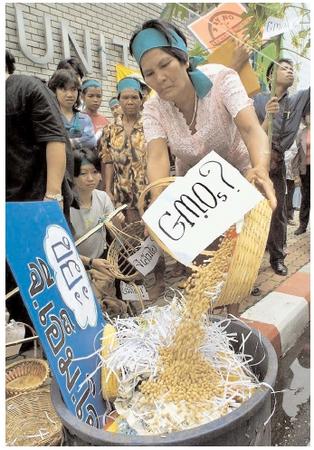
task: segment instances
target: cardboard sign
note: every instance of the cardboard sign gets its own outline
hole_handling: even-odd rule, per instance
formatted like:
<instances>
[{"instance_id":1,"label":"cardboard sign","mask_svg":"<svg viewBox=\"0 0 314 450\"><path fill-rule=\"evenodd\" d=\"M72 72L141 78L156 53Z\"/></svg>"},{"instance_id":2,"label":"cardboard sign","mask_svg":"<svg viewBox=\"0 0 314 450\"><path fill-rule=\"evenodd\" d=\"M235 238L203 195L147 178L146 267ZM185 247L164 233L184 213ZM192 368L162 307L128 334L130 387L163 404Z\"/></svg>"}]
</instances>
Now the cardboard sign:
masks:
<instances>
[{"instance_id":1,"label":"cardboard sign","mask_svg":"<svg viewBox=\"0 0 314 450\"><path fill-rule=\"evenodd\" d=\"M242 19L242 15L246 10L240 3L223 3L209 12L187 26L190 30L205 48L206 48L211 52L230 38L230 35L243 35L242 31L247 22L247 20Z\"/></svg>"},{"instance_id":2,"label":"cardboard sign","mask_svg":"<svg viewBox=\"0 0 314 450\"><path fill-rule=\"evenodd\" d=\"M196 256L233 224L237 222L264 197L235 168L216 153L212 151L182 177L166 188L162 193L146 211L143 216L144 221L177 259L184 264L189 265Z\"/></svg>"},{"instance_id":3,"label":"cardboard sign","mask_svg":"<svg viewBox=\"0 0 314 450\"><path fill-rule=\"evenodd\" d=\"M102 417L106 408L100 394L100 373L99 369L89 380L85 379L96 370L99 359L96 355L87 359L78 359L90 355L101 346L101 339L104 323L100 307L94 296L86 272L78 254L67 224L57 202L6 203L6 256L12 272L19 287L21 295L47 357L52 373L58 384L67 408L79 419L98 428L103 428Z\"/></svg>"},{"instance_id":4,"label":"cardboard sign","mask_svg":"<svg viewBox=\"0 0 314 450\"><path fill-rule=\"evenodd\" d=\"M264 27L262 39L265 41L284 33L289 30L289 26L287 22L282 19L281 19L274 17L269 17L266 22Z\"/></svg>"},{"instance_id":5,"label":"cardboard sign","mask_svg":"<svg viewBox=\"0 0 314 450\"><path fill-rule=\"evenodd\" d=\"M160 250L157 244L149 236L141 245L138 251L128 258L128 260L139 272L145 276L152 271L155 267L157 263L160 256Z\"/></svg>"},{"instance_id":6,"label":"cardboard sign","mask_svg":"<svg viewBox=\"0 0 314 450\"><path fill-rule=\"evenodd\" d=\"M234 40L229 39L222 44L222 45L218 47L211 53L207 59L208 63L215 64L221 64L230 67L233 60L233 55L235 47L235 43ZM247 92L248 96L252 97L260 91L260 85L259 80L257 75L254 71L249 61L243 65L243 66L239 73L239 76Z\"/></svg>"},{"instance_id":7,"label":"cardboard sign","mask_svg":"<svg viewBox=\"0 0 314 450\"><path fill-rule=\"evenodd\" d=\"M120 289L122 297L123 300L128 301L139 301L139 296L135 289L131 284L125 283L125 282L121 280L120 283ZM142 301L149 300L149 298L148 293L144 285L137 285L137 287L140 291Z\"/></svg>"}]
</instances>

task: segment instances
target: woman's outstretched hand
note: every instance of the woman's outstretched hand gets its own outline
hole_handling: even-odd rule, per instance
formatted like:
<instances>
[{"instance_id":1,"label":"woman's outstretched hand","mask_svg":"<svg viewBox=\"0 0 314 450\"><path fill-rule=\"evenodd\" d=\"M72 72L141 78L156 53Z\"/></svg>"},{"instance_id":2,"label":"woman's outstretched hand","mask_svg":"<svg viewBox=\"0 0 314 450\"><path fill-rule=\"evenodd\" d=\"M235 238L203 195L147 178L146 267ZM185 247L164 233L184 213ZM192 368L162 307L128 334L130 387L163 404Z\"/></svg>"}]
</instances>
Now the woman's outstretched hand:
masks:
<instances>
[{"instance_id":1,"label":"woman's outstretched hand","mask_svg":"<svg viewBox=\"0 0 314 450\"><path fill-rule=\"evenodd\" d=\"M271 180L268 173L267 169L263 167L256 167L249 169L246 173L246 177L249 182L254 184L259 191L269 200L272 210L275 210L277 206L277 201L275 191Z\"/></svg>"}]
</instances>

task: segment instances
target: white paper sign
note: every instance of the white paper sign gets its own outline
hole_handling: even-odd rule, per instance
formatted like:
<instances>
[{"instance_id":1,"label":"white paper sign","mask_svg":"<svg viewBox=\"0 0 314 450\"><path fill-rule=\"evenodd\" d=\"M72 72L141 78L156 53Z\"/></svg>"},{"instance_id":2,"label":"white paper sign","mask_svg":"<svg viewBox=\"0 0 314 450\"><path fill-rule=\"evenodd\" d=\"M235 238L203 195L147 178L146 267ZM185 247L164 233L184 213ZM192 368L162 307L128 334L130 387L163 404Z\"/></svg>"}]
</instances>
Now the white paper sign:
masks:
<instances>
[{"instance_id":1,"label":"white paper sign","mask_svg":"<svg viewBox=\"0 0 314 450\"><path fill-rule=\"evenodd\" d=\"M179 261L186 265L191 263L196 256L233 224L237 222L263 198L260 192L245 179L234 167L219 156L216 152L212 151L182 177L166 188L158 198L146 211L142 217L145 222L169 249Z\"/></svg>"},{"instance_id":2,"label":"white paper sign","mask_svg":"<svg viewBox=\"0 0 314 450\"><path fill-rule=\"evenodd\" d=\"M160 249L156 243L150 238L152 237L147 237L145 241L141 245L138 251L128 258L128 260L139 272L145 276L153 270L156 265L158 260L160 256Z\"/></svg>"},{"instance_id":3,"label":"white paper sign","mask_svg":"<svg viewBox=\"0 0 314 450\"><path fill-rule=\"evenodd\" d=\"M264 27L262 40L268 40L274 37L284 33L289 30L289 24L285 20L274 17L269 17L266 22Z\"/></svg>"},{"instance_id":4,"label":"white paper sign","mask_svg":"<svg viewBox=\"0 0 314 450\"><path fill-rule=\"evenodd\" d=\"M139 296L134 287L131 285L121 280L120 283L120 287L122 298L123 300L128 301L140 301ZM144 301L149 299L148 293L144 285L137 285L140 291L141 295L141 299Z\"/></svg>"}]
</instances>

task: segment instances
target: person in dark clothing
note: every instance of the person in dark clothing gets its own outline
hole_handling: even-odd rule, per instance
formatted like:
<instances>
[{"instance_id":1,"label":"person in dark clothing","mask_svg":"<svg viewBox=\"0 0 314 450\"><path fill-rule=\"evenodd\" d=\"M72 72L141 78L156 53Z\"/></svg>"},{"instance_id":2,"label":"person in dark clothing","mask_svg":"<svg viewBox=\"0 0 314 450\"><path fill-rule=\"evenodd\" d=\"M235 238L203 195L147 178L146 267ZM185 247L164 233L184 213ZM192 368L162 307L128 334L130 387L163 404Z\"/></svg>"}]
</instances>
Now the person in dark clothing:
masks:
<instances>
[{"instance_id":1,"label":"person in dark clothing","mask_svg":"<svg viewBox=\"0 0 314 450\"><path fill-rule=\"evenodd\" d=\"M305 128L302 129L298 135L297 140L297 145L299 150L298 157L299 155L298 166L300 175L301 183L301 189L302 197L299 216L299 225L298 229L293 234L298 235L305 233L309 222L310 210L310 141L310 113L307 113L304 118Z\"/></svg>"},{"instance_id":2,"label":"person in dark clothing","mask_svg":"<svg viewBox=\"0 0 314 450\"><path fill-rule=\"evenodd\" d=\"M14 56L6 50L6 202L32 201L41 200L48 201L57 200L66 217L70 218L70 208L73 198L71 186L74 165L72 154L66 150L67 139L57 102L54 95L40 79L32 76L14 74ZM12 318L17 321L21 321L31 324L19 294L7 300L7 307ZM7 292L11 291L16 285L7 265L6 286ZM7 224L8 227L14 224Z\"/></svg>"},{"instance_id":3,"label":"person in dark clothing","mask_svg":"<svg viewBox=\"0 0 314 450\"><path fill-rule=\"evenodd\" d=\"M286 187L286 178L284 156L284 152L290 148L294 141L298 132L302 117L309 108L310 102L310 89L297 91L294 95L289 95L288 88L292 86L294 81L294 70L292 61L285 59L278 60L277 75L277 79L275 96L270 99L270 93L261 93L254 97L254 104L257 115L264 130L268 133L268 117L270 113L274 113L273 120L273 128L270 171L270 177L273 183L276 194L277 202L277 207L273 213L271 223L267 246L270 256L270 264L276 274L284 276L288 274L288 269L284 263L284 259L286 255L283 248L286 233L287 219L285 199ZM271 63L267 70L267 76L270 87L274 63Z\"/></svg>"},{"instance_id":4,"label":"person in dark clothing","mask_svg":"<svg viewBox=\"0 0 314 450\"><path fill-rule=\"evenodd\" d=\"M73 178L73 157L71 153L66 151L67 137L57 102L53 94L44 83L35 77L26 75L16 75L9 71L15 58L7 51L6 56L6 70L7 74L6 85L6 201L58 200L65 211L69 211L73 196L69 183Z\"/></svg>"}]
</instances>

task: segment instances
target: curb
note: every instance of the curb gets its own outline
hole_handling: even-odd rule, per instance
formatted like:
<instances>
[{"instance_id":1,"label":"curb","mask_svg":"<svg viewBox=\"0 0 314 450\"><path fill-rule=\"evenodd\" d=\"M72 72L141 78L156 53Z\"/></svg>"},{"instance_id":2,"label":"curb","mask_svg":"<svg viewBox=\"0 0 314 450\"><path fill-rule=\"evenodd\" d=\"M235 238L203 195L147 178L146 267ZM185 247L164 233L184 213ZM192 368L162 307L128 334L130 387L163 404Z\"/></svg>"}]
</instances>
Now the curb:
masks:
<instances>
[{"instance_id":1,"label":"curb","mask_svg":"<svg viewBox=\"0 0 314 450\"><path fill-rule=\"evenodd\" d=\"M278 358L284 356L302 334L310 319L310 262L301 269L288 278L272 292L263 298L256 304L245 311L240 317L245 322L250 326L258 330L269 339L276 351Z\"/></svg>"}]
</instances>

